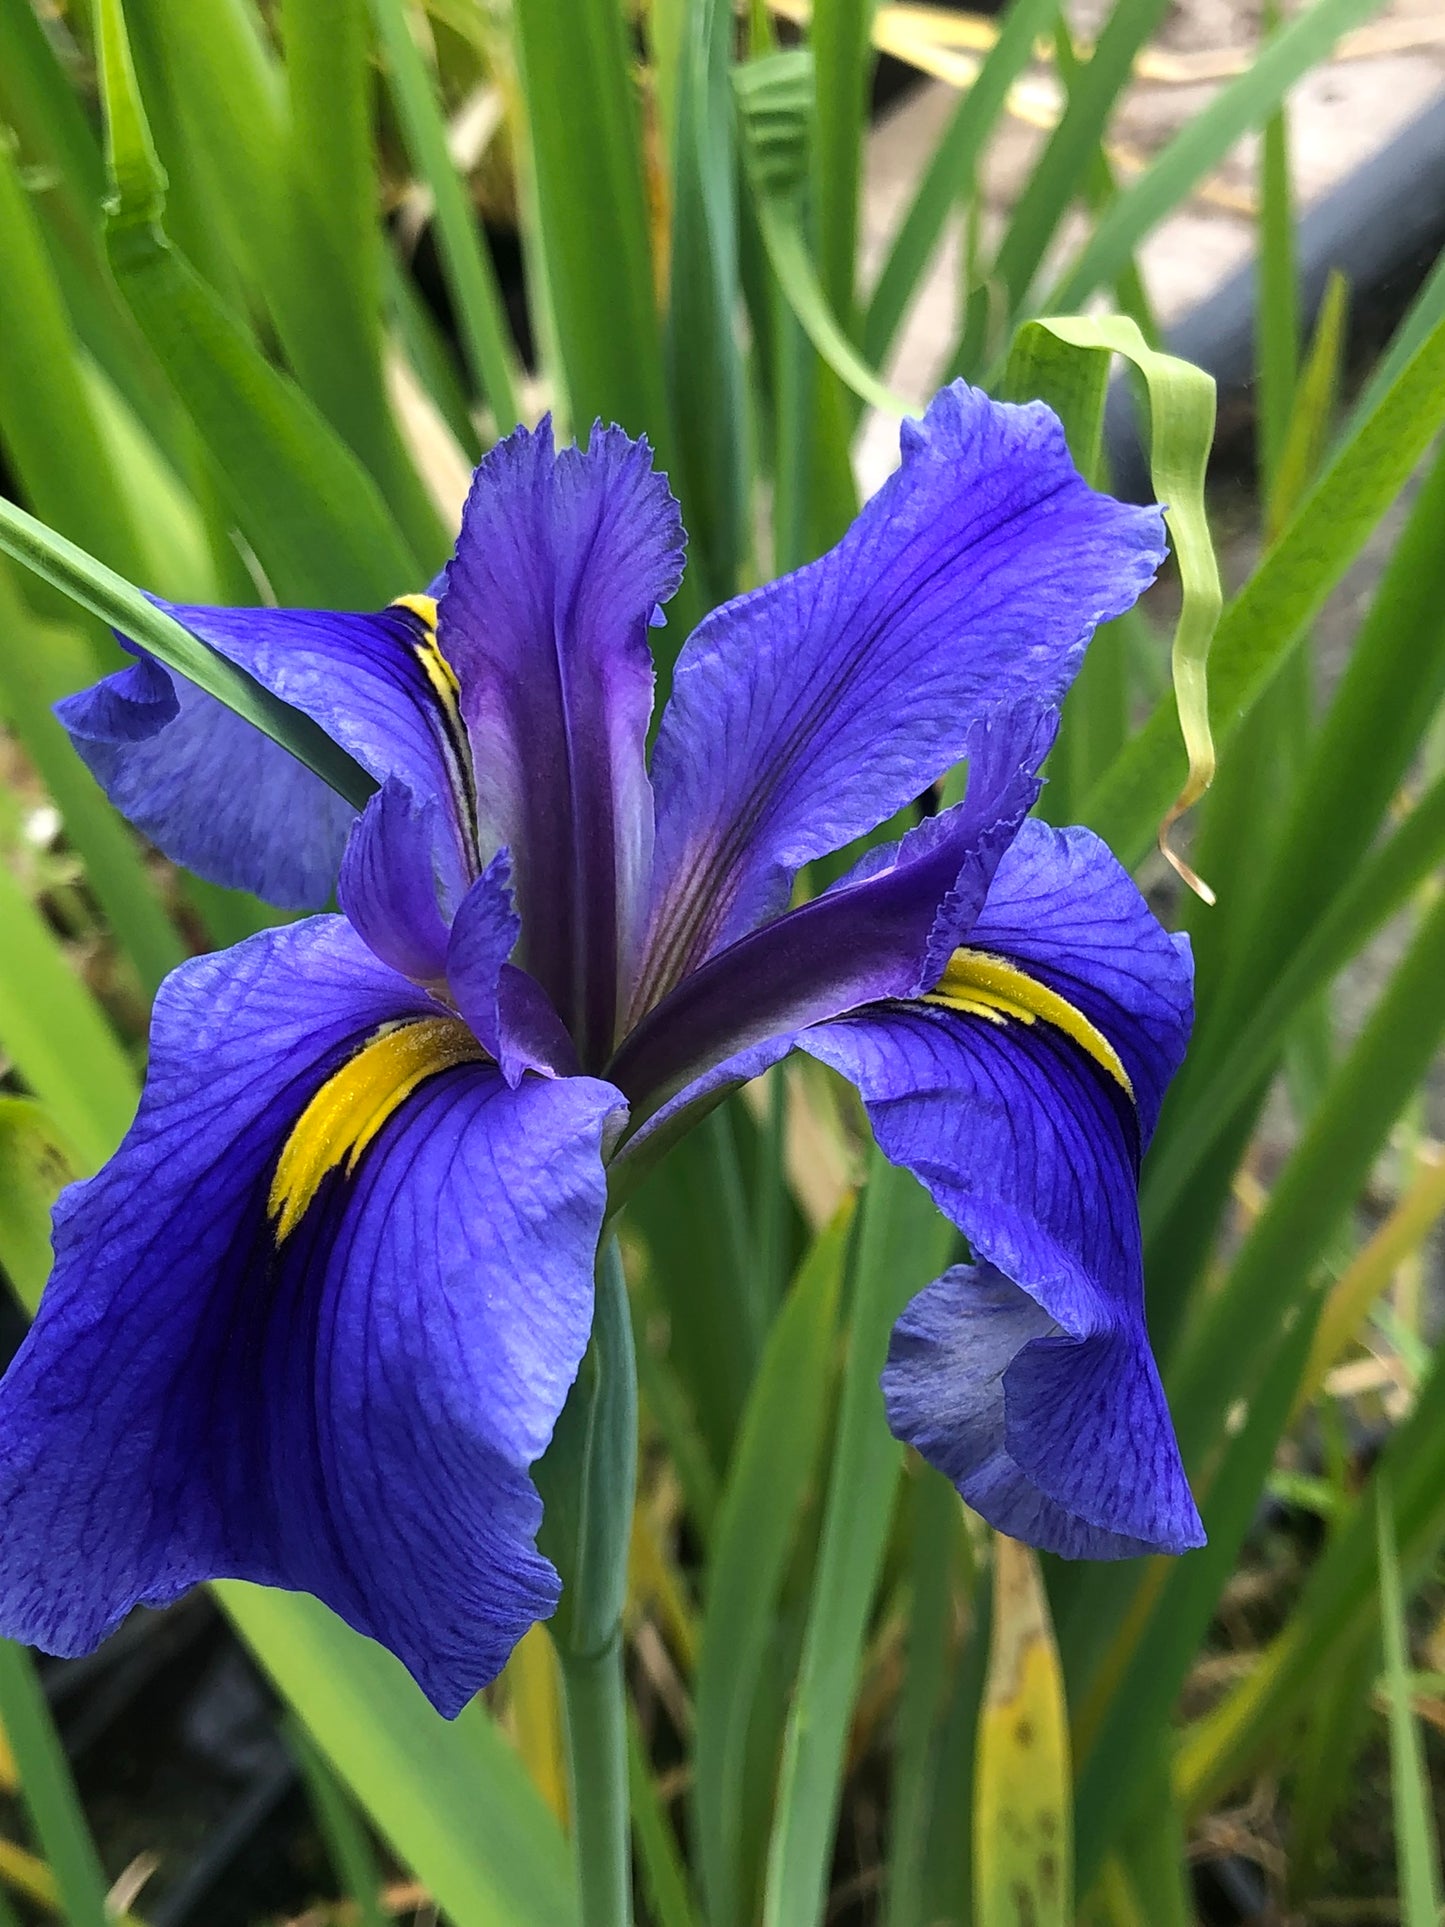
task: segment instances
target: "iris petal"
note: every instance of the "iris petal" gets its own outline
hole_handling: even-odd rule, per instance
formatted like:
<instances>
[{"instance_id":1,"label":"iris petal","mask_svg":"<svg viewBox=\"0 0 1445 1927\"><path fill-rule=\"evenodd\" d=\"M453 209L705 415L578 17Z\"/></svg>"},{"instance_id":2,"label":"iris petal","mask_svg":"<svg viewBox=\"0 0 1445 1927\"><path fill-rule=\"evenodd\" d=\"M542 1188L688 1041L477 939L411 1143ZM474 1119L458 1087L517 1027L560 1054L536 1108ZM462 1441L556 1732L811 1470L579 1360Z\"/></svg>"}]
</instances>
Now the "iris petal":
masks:
<instances>
[{"instance_id":1,"label":"iris petal","mask_svg":"<svg viewBox=\"0 0 1445 1927\"><path fill-rule=\"evenodd\" d=\"M0 1392L0 1628L65 1654L89 1650L137 1603L164 1604L201 1579L229 1575L312 1592L400 1656L441 1711L452 1714L500 1668L517 1637L555 1604L557 1577L532 1544L541 1507L527 1469L545 1447L588 1338L593 1254L606 1198L599 1142L618 1095L596 1081L524 1079L517 1089L456 1046L408 1049L425 1024L465 1037L454 1017L375 959L340 919L316 919L187 965L169 979L157 1004L150 1075L138 1120L114 1161L58 1207L56 1269L36 1322ZM380 1062L337 1083L375 1035L400 1037L394 1090ZM300 1209L278 1216L273 1193L289 1142ZM314 1159L296 1149L297 1122L325 1088L332 1096L310 1115Z\"/></svg>"},{"instance_id":2,"label":"iris petal","mask_svg":"<svg viewBox=\"0 0 1445 1927\"><path fill-rule=\"evenodd\" d=\"M995 873L986 904L968 932L966 956L1003 960L959 973L951 1005L925 1001L878 1006L802 1033L799 1045L857 1085L884 1155L915 1173L968 1240L977 1263L950 1271L917 1298L898 1326L884 1385L894 1428L953 1478L966 1498L1002 1529L1065 1554L1107 1557L1200 1544L1199 1521L1178 1456L1145 1325L1137 1191L1138 1162L1164 1086L1184 1051L1191 1013L1189 949L1160 928L1127 875L1095 836L1027 822Z\"/></svg>"},{"instance_id":3,"label":"iris petal","mask_svg":"<svg viewBox=\"0 0 1445 1927\"><path fill-rule=\"evenodd\" d=\"M331 896L354 811L310 772L221 705L144 656L137 664L62 702L57 708L81 756L114 803L165 852L207 878L294 908L318 908ZM450 717L428 663L435 646L422 615L401 606L373 615L300 610L232 609L160 604L212 647L318 723L379 781L394 775L418 798L439 800L461 854L469 844L467 749L459 718Z\"/></svg>"},{"instance_id":4,"label":"iris petal","mask_svg":"<svg viewBox=\"0 0 1445 1927\"><path fill-rule=\"evenodd\" d=\"M628 1092L637 1125L740 1054L860 1005L886 998L909 997L933 984L958 932L976 920L998 865L1041 787L1035 772L1052 737L1054 717L1050 713L1003 717L979 728L969 742L969 780L964 802L920 824L899 842L875 850L827 893L751 932L684 977L628 1038L608 1072Z\"/></svg>"},{"instance_id":5,"label":"iris petal","mask_svg":"<svg viewBox=\"0 0 1445 1927\"><path fill-rule=\"evenodd\" d=\"M896 1326L883 1382L891 1428L954 1482L963 1497L999 1530L1065 1557L1114 1558L1188 1549L1203 1541L1191 1500L1182 1482L1168 1415L1148 1348L1123 1330L1074 1341L1018 1286L991 1266L957 1266L919 1293Z\"/></svg>"},{"instance_id":6,"label":"iris petal","mask_svg":"<svg viewBox=\"0 0 1445 1927\"><path fill-rule=\"evenodd\" d=\"M424 984L444 979L448 944L448 924L441 900L460 901L464 881L451 834L442 821L442 806L432 796L419 801L397 779L388 779L374 796L353 829L344 854L337 888L340 907L377 957L402 974Z\"/></svg>"},{"instance_id":7,"label":"iris petal","mask_svg":"<svg viewBox=\"0 0 1445 1927\"><path fill-rule=\"evenodd\" d=\"M682 652L652 763L657 803L656 873L646 969L651 993L784 906L795 870L883 821L961 756L978 721L1023 703L1050 706L1064 693L1095 625L1131 606L1165 553L1159 512L1122 505L1092 491L1074 469L1057 419L1041 404L1007 407L957 383L936 398L922 424L904 424L902 468L869 503L837 548L815 564L724 606L704 621Z\"/></svg>"},{"instance_id":8,"label":"iris petal","mask_svg":"<svg viewBox=\"0 0 1445 1927\"><path fill-rule=\"evenodd\" d=\"M965 934L968 946L1008 956L1070 1002L1111 1040L1122 1058L1134 1090L1142 1143L1147 1146L1168 1084L1181 1064L1192 1024L1192 964L1188 937L1163 931L1131 878L1100 838L1084 828L1055 830L1032 818L1026 821L998 868L981 913Z\"/></svg>"},{"instance_id":9,"label":"iris petal","mask_svg":"<svg viewBox=\"0 0 1445 1927\"><path fill-rule=\"evenodd\" d=\"M884 1386L897 1430L951 1476L963 1494L999 1527L1063 1553L1103 1556L1148 1549L1178 1550L1200 1542L1197 1516L1179 1460L1147 1338L1136 1196L1138 1135L1132 1104L1117 1082L1060 1029L923 1006L898 1005L805 1032L800 1046L857 1085L884 1155L914 1172L965 1235L980 1263L930 1286L900 1323Z\"/></svg>"},{"instance_id":10,"label":"iris petal","mask_svg":"<svg viewBox=\"0 0 1445 1927\"><path fill-rule=\"evenodd\" d=\"M654 680L646 632L658 605L675 591L682 573L682 534L678 509L644 442L597 425L587 449L554 450L549 421L533 433L519 429L489 453L476 473L439 611L442 643L456 667L475 754L484 850L509 847L526 943L522 959L565 1018L586 1063L605 1059L616 1030L620 989L630 975L652 846L652 799L643 756Z\"/></svg>"}]
</instances>

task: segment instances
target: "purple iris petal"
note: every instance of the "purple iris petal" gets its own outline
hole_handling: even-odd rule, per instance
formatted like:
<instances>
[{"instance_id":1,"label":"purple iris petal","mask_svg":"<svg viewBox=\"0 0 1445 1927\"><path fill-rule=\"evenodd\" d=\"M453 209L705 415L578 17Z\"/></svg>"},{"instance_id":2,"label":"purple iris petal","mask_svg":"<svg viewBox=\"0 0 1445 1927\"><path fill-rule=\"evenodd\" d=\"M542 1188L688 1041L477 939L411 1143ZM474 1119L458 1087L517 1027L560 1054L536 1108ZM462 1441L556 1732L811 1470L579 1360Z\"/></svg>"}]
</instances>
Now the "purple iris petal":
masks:
<instances>
[{"instance_id":1,"label":"purple iris petal","mask_svg":"<svg viewBox=\"0 0 1445 1927\"><path fill-rule=\"evenodd\" d=\"M1124 1327L1080 1340L1067 1336L1037 1303L992 1266L956 1266L918 1294L896 1327L883 1382L891 1428L954 1482L964 1499L1002 1532L1067 1557L1112 1558L1191 1549L1204 1539L1183 1474L1149 1346L1137 1331Z\"/></svg>"},{"instance_id":2,"label":"purple iris petal","mask_svg":"<svg viewBox=\"0 0 1445 1927\"><path fill-rule=\"evenodd\" d=\"M463 707L474 747L484 844L510 848L524 933L522 959L567 1022L584 1064L602 1062L612 1046L637 943L652 847L652 799L643 756L654 682L646 635L650 620L681 579L683 540L678 509L645 444L598 425L588 448L554 451L549 421L533 433L520 429L491 451L477 471L440 607L441 641L461 680Z\"/></svg>"},{"instance_id":3,"label":"purple iris petal","mask_svg":"<svg viewBox=\"0 0 1445 1927\"><path fill-rule=\"evenodd\" d=\"M434 796L419 800L396 779L389 778L368 804L352 832L342 862L337 889L340 908L374 953L398 972L421 983L439 983L445 978L449 932L439 899L442 866L450 872L448 896L455 902L462 892L454 841L441 820L443 807Z\"/></svg>"},{"instance_id":4,"label":"purple iris petal","mask_svg":"<svg viewBox=\"0 0 1445 1927\"><path fill-rule=\"evenodd\" d=\"M501 971L515 948L521 924L512 899L510 853L504 850L497 853L459 907L451 928L446 966L451 992L462 1017L494 1058L501 1051L498 1009L498 988Z\"/></svg>"},{"instance_id":5,"label":"purple iris petal","mask_svg":"<svg viewBox=\"0 0 1445 1927\"><path fill-rule=\"evenodd\" d=\"M353 810L245 722L146 657L57 707L83 759L118 807L168 854L211 879L293 907L318 907L331 897ZM374 614L167 605L157 602L196 635L314 720L379 780L394 775L418 796L444 800L460 853L469 836L465 745L425 664L426 630L418 616L400 607Z\"/></svg>"},{"instance_id":6,"label":"purple iris petal","mask_svg":"<svg viewBox=\"0 0 1445 1927\"><path fill-rule=\"evenodd\" d=\"M963 1230L977 1258L1020 1292L1008 1320L997 1316L996 1292L976 1318L954 1322L974 1305L964 1285L989 1284L992 1274L938 1286L902 1322L884 1382L894 1429L929 1455L993 1523L1008 1531L1022 1530L1016 1509L989 1512L993 1456L1002 1452L1038 1493L1094 1532L1138 1542L1127 1549L1181 1550L1201 1539L1146 1337L1136 1195L1137 1130L1129 1098L1074 1042L1045 1023L996 1025L983 1017L926 1007L886 1008L816 1028L799 1039L803 1048L858 1085L882 1152L920 1177L938 1205ZM1042 1516L1030 1533L1054 1550L1112 1556L1120 1550L1054 1524L1041 1540ZM980 1408L1001 1373L1003 1404ZM993 1441L987 1460L971 1457L985 1431Z\"/></svg>"},{"instance_id":7,"label":"purple iris petal","mask_svg":"<svg viewBox=\"0 0 1445 1927\"><path fill-rule=\"evenodd\" d=\"M57 1267L36 1322L0 1392L0 1618L9 1633L66 1654L90 1649L137 1601L161 1605L204 1577L234 1576L312 1592L400 1656L441 1711L453 1713L498 1670L520 1633L555 1605L557 1576L532 1545L541 1507L527 1470L545 1447L585 1346L591 1317L593 1255L606 1198L600 1141L617 1093L593 1079L528 1079L511 1091L490 1063L456 1060L426 1078L390 1115L353 1170L329 1169L299 1221L283 1236L268 1204L280 1150L316 1090L383 1024L437 1016L438 1005L374 959L340 919L317 919L182 967L158 999L150 1075L137 1124L102 1175L67 1192L57 1212Z\"/></svg>"},{"instance_id":8,"label":"purple iris petal","mask_svg":"<svg viewBox=\"0 0 1445 1927\"><path fill-rule=\"evenodd\" d=\"M316 775L234 712L146 657L56 706L80 757L113 804L167 855L212 881L250 890L265 901L287 908L316 908L331 896L355 810Z\"/></svg>"},{"instance_id":9,"label":"purple iris petal","mask_svg":"<svg viewBox=\"0 0 1445 1927\"><path fill-rule=\"evenodd\" d=\"M1188 936L1166 933L1149 910L1133 880L1101 839L1083 827L1055 830L1036 820L1027 820L999 866L982 912L966 936L970 946L1007 955L1072 1003L1110 1038L1123 1060L1133 1085L1142 1141L1147 1147L1166 1088L1182 1061L1193 1019L1193 970Z\"/></svg>"},{"instance_id":10,"label":"purple iris petal","mask_svg":"<svg viewBox=\"0 0 1445 1927\"><path fill-rule=\"evenodd\" d=\"M1165 550L1159 511L1124 506L1092 491L1073 468L1057 418L1040 404L1009 408L959 383L937 396L922 423L903 425L903 466L864 510L838 547L820 561L715 611L684 647L652 762L657 806L656 873L644 979L649 1003L685 970L783 907L796 869L882 822L960 757L978 720L1024 701L1049 706L1063 694L1095 625L1129 607L1149 582Z\"/></svg>"},{"instance_id":11,"label":"purple iris petal","mask_svg":"<svg viewBox=\"0 0 1445 1927\"><path fill-rule=\"evenodd\" d=\"M792 1039L804 1028L883 998L907 998L933 986L962 930L978 917L994 872L1041 787L1035 773L1052 738L1055 717L1023 710L979 726L966 746L971 763L964 802L919 825L898 842L875 850L827 893L748 934L690 973L631 1033L607 1072L632 1099L636 1128L681 1095L685 1105L717 1088L716 1068L728 1064L730 1079L758 1074L752 1052L770 1039ZM742 1055L746 1071L733 1064Z\"/></svg>"},{"instance_id":12,"label":"purple iris petal","mask_svg":"<svg viewBox=\"0 0 1445 1927\"><path fill-rule=\"evenodd\" d=\"M576 1075L579 1069L571 1040L546 994L533 978L510 962L521 925L512 897L510 852L500 850L462 902L451 929L446 968L451 995L468 1026L497 1061L509 1086L516 1087L525 1071L539 1071L548 1076Z\"/></svg>"},{"instance_id":13,"label":"purple iris petal","mask_svg":"<svg viewBox=\"0 0 1445 1927\"><path fill-rule=\"evenodd\" d=\"M1137 1200L1138 1159L1165 1079L1181 1057L1192 1013L1188 946L1165 935L1110 852L1091 834L1024 824L966 941L1061 993L1116 1052L1129 1092L1114 1071L1055 1023L921 1003L880 1006L804 1032L798 1043L858 1086L883 1153L915 1173L969 1241L977 1261L930 1286L900 1323L884 1383L895 1430L926 1453L996 1525L1059 1551L1104 1556L1200 1543L1197 1515L1182 1471L1146 1335Z\"/></svg>"}]
</instances>

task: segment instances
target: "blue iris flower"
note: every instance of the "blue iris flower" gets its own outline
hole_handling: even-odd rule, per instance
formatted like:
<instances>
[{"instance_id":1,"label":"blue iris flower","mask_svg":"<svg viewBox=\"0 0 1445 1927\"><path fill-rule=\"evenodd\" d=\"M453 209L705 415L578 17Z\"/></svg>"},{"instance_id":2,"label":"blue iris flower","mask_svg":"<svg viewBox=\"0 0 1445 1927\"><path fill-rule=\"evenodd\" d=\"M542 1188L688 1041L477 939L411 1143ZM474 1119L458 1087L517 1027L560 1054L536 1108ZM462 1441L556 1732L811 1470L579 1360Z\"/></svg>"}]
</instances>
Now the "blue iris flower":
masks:
<instances>
[{"instance_id":1,"label":"blue iris flower","mask_svg":"<svg viewBox=\"0 0 1445 1927\"><path fill-rule=\"evenodd\" d=\"M92 1649L137 1601L159 1606L213 1575L310 1591L399 1656L443 1713L457 1711L557 1601L558 1577L533 1544L542 1507L529 1470L546 1447L589 1338L595 1251L613 1195L721 1094L799 1049L857 1086L884 1155L919 1177L973 1254L919 1294L898 1324L883 1382L891 1421L998 1528L1069 1556L1190 1548L1202 1538L1145 1331L1137 1167L1191 1024L1191 961L1097 837L1028 819L1061 700L1096 625L1131 606L1164 554L1160 517L1089 489L1047 408L1003 406L956 384L902 432L903 463L830 555L711 613L683 649L649 766L650 626L680 581L684 544L677 507L645 444L599 427L585 452L518 430L478 470L439 598L408 596L379 614L179 607L180 621L330 732L380 783L361 816L241 720L146 657L61 707L75 744L112 799L169 854L206 876L294 907L341 906L181 966L159 993L141 1111L113 1161L57 1205L55 1275L0 1395L0 1630L61 1654ZM788 908L798 869L872 830L964 758L967 793L801 907Z\"/></svg>"}]
</instances>

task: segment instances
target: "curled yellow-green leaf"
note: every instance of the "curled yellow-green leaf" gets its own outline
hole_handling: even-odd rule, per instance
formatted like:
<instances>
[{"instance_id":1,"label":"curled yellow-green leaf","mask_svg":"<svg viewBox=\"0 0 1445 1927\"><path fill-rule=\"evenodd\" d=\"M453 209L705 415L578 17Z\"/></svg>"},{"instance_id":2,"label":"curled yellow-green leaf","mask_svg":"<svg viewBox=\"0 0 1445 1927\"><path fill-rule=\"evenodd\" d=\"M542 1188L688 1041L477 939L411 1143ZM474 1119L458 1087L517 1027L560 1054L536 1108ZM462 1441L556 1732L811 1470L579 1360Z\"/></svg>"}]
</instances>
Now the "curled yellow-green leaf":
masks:
<instances>
[{"instance_id":1,"label":"curled yellow-green leaf","mask_svg":"<svg viewBox=\"0 0 1445 1927\"><path fill-rule=\"evenodd\" d=\"M1204 484L1215 419L1215 383L1206 372L1178 358L1150 348L1136 322L1124 315L1048 317L1021 328L1010 364L1043 334L1092 359L1122 356L1139 370L1148 395L1150 412L1149 461L1154 494L1162 502L1180 576L1182 600L1172 644L1171 667L1180 727L1188 757L1187 780L1158 828L1159 847L1172 866L1206 902L1213 902L1213 893L1169 844L1172 826L1205 793L1215 774L1216 758L1209 718L1207 671L1208 654L1222 606L1222 589L1205 509Z\"/></svg>"}]
</instances>

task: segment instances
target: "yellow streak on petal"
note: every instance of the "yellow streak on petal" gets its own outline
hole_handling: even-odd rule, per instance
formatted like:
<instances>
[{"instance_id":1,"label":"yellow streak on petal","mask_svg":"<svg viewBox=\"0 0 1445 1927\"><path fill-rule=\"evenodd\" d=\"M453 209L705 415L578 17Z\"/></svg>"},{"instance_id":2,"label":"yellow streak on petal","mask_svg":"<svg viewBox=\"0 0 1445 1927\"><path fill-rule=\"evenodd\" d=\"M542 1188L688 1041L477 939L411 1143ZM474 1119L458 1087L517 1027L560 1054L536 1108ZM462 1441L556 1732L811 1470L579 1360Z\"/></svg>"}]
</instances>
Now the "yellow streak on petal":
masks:
<instances>
[{"instance_id":1,"label":"yellow streak on petal","mask_svg":"<svg viewBox=\"0 0 1445 1927\"><path fill-rule=\"evenodd\" d=\"M460 728L459 698L460 686L455 670L440 649L437 637L437 601L434 597L417 594L396 598L390 606L409 612L422 623L425 633L422 639L413 644L413 651L450 723Z\"/></svg>"},{"instance_id":2,"label":"yellow streak on petal","mask_svg":"<svg viewBox=\"0 0 1445 1927\"><path fill-rule=\"evenodd\" d=\"M986 952L961 947L954 952L939 983L923 1001L989 1018L997 1024L1012 1019L1029 1025L1041 1019L1071 1038L1133 1098L1132 1082L1117 1052L1101 1031L1075 1005L1006 959Z\"/></svg>"},{"instance_id":3,"label":"yellow streak on petal","mask_svg":"<svg viewBox=\"0 0 1445 1927\"><path fill-rule=\"evenodd\" d=\"M437 598L422 594L409 594L394 599L392 606L403 609L417 616L429 631L435 631L437 623Z\"/></svg>"},{"instance_id":4,"label":"yellow streak on petal","mask_svg":"<svg viewBox=\"0 0 1445 1927\"><path fill-rule=\"evenodd\" d=\"M280 1154L267 1201L278 1247L300 1222L327 1174L344 1163L346 1175L352 1175L364 1151L407 1097L427 1078L463 1062L481 1061L486 1055L466 1026L455 1018L439 1017L383 1026L320 1087L297 1120Z\"/></svg>"}]
</instances>

